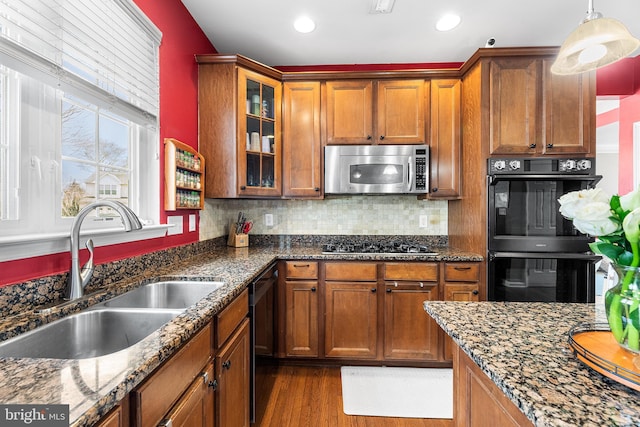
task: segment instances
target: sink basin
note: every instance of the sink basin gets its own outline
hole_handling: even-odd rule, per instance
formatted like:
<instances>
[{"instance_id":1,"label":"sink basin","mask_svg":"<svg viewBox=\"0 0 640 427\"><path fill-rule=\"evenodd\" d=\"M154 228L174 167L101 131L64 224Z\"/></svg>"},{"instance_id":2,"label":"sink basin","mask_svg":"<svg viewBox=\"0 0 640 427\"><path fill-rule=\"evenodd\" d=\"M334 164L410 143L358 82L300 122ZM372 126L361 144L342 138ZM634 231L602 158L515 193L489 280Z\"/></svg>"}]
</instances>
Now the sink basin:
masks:
<instances>
[{"instance_id":1,"label":"sink basin","mask_svg":"<svg viewBox=\"0 0 640 427\"><path fill-rule=\"evenodd\" d=\"M169 309L184 309L194 304L212 292L223 286L225 282L213 281L163 281L146 284L100 304L101 307L120 308L146 308Z\"/></svg>"},{"instance_id":2,"label":"sink basin","mask_svg":"<svg viewBox=\"0 0 640 427\"><path fill-rule=\"evenodd\" d=\"M0 344L0 357L42 358L65 359L83 359L111 354L129 347L140 341L180 314L183 310L158 310L120 309L116 310L102 309L92 309L68 316L6 341Z\"/></svg>"}]
</instances>

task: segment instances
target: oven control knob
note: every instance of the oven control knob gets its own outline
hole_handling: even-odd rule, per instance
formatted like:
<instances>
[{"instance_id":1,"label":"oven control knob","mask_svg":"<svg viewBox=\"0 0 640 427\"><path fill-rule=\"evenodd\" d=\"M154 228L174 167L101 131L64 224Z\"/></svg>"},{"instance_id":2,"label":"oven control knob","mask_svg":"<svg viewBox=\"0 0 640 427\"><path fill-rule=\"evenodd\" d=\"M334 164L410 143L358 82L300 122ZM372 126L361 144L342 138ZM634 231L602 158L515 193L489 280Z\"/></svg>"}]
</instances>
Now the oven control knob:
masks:
<instances>
[{"instance_id":1,"label":"oven control knob","mask_svg":"<svg viewBox=\"0 0 640 427\"><path fill-rule=\"evenodd\" d=\"M519 160L512 160L509 162L509 166L510 170L519 170L521 165Z\"/></svg>"},{"instance_id":2,"label":"oven control knob","mask_svg":"<svg viewBox=\"0 0 640 427\"><path fill-rule=\"evenodd\" d=\"M506 161L504 160L496 160L493 164L493 168L496 170L500 171L505 169L506 165Z\"/></svg>"},{"instance_id":3,"label":"oven control knob","mask_svg":"<svg viewBox=\"0 0 640 427\"><path fill-rule=\"evenodd\" d=\"M577 169L576 161L574 160L566 160L566 162L564 164L564 170L567 171L572 171Z\"/></svg>"},{"instance_id":4,"label":"oven control knob","mask_svg":"<svg viewBox=\"0 0 640 427\"><path fill-rule=\"evenodd\" d=\"M577 166L578 170L590 170L592 166L591 165L591 161L587 159L582 159L577 162Z\"/></svg>"}]
</instances>

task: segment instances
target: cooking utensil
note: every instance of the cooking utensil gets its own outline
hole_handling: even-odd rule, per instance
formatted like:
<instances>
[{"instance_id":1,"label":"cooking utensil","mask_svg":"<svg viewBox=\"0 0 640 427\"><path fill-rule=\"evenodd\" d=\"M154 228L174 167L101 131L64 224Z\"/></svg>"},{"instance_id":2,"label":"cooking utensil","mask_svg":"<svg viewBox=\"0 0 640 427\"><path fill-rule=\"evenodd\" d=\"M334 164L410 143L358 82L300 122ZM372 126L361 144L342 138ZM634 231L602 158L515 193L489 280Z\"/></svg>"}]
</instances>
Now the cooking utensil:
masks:
<instances>
[{"instance_id":1,"label":"cooking utensil","mask_svg":"<svg viewBox=\"0 0 640 427\"><path fill-rule=\"evenodd\" d=\"M243 227L243 234L248 234L251 230L253 226L253 223L250 221L249 221L245 223Z\"/></svg>"}]
</instances>

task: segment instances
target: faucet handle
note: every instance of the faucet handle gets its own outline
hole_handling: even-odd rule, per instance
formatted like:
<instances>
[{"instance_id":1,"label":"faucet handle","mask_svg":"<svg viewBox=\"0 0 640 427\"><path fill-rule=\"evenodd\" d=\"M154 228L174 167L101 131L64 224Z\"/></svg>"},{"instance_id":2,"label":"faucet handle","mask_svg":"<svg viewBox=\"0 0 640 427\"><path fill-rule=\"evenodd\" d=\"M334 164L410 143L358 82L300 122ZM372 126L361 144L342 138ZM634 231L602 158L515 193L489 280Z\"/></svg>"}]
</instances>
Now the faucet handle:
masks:
<instances>
[{"instance_id":1,"label":"faucet handle","mask_svg":"<svg viewBox=\"0 0 640 427\"><path fill-rule=\"evenodd\" d=\"M87 262L82 268L81 273L80 271L81 282L83 289L87 285L92 275L94 268L93 258L94 256L94 245L92 239L88 239L86 242L86 247L90 254L89 260Z\"/></svg>"}]
</instances>

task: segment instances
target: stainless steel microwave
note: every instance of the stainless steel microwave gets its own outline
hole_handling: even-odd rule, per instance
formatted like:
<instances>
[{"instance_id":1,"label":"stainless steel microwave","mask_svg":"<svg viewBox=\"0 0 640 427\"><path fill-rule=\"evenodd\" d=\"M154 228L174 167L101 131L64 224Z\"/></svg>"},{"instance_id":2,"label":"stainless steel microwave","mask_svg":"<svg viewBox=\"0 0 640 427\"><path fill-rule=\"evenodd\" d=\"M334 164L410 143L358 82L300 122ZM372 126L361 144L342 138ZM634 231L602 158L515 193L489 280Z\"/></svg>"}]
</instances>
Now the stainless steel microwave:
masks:
<instances>
[{"instance_id":1,"label":"stainless steel microwave","mask_svg":"<svg viewBox=\"0 0 640 427\"><path fill-rule=\"evenodd\" d=\"M428 193L429 183L429 147L424 145L341 145L339 146L325 146L325 194L419 194Z\"/></svg>"}]
</instances>

